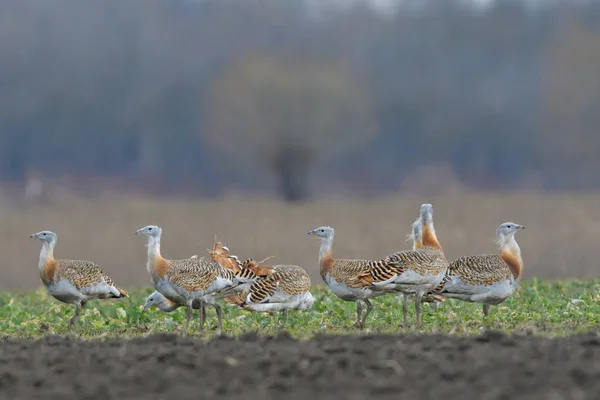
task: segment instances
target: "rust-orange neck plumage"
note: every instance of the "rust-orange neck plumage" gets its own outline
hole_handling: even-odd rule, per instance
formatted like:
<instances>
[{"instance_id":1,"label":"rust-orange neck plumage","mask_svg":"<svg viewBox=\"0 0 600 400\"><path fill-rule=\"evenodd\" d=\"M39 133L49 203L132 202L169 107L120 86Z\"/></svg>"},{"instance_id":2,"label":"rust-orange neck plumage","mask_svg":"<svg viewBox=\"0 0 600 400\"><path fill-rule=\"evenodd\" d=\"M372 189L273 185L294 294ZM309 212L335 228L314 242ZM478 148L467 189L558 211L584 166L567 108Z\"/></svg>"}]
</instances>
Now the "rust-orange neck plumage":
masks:
<instances>
[{"instance_id":1,"label":"rust-orange neck plumage","mask_svg":"<svg viewBox=\"0 0 600 400\"><path fill-rule=\"evenodd\" d=\"M503 248L501 252L501 256L508 266L515 279L520 278L522 271L522 260L518 251L508 248Z\"/></svg>"},{"instance_id":2,"label":"rust-orange neck plumage","mask_svg":"<svg viewBox=\"0 0 600 400\"><path fill-rule=\"evenodd\" d=\"M422 242L422 246L436 249L443 252L443 249L440 244L438 240L434 229L431 223L423 223Z\"/></svg>"},{"instance_id":3,"label":"rust-orange neck plumage","mask_svg":"<svg viewBox=\"0 0 600 400\"><path fill-rule=\"evenodd\" d=\"M58 262L54 259L53 253L55 242L44 242L41 249L40 258L40 277L43 283L47 284L51 283L54 279L56 272L58 268Z\"/></svg>"}]
</instances>

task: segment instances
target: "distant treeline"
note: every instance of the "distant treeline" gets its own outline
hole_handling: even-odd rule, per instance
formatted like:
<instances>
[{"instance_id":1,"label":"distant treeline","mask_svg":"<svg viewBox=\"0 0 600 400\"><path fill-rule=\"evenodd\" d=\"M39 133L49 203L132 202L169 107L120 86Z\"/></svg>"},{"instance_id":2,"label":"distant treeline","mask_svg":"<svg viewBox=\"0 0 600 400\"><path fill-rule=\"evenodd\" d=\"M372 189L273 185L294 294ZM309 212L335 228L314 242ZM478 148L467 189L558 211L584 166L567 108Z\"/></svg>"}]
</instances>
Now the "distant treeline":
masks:
<instances>
[{"instance_id":1,"label":"distant treeline","mask_svg":"<svg viewBox=\"0 0 600 400\"><path fill-rule=\"evenodd\" d=\"M518 1L502 0L489 9L472 8L459 1L441 0L404 1L395 13L382 15L364 6L325 10L299 0L169 0L37 1L7 0L0 2L0 171L5 181L24 181L31 172L46 176L119 177L135 185L194 186L205 196L233 187L256 190L277 190L289 200L302 199L317 189L367 191L408 190L420 180L431 182L439 175L463 185L486 188L529 187L548 189L600 189L600 3L565 2L533 9Z\"/></svg>"}]
</instances>

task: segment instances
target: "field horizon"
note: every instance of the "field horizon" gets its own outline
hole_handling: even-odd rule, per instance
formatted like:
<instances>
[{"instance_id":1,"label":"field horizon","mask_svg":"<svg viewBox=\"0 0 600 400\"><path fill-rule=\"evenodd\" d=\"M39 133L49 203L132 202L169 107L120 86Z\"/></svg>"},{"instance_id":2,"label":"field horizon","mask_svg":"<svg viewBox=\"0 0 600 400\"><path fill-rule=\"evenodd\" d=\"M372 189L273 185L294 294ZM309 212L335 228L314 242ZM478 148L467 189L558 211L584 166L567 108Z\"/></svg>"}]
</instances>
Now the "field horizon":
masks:
<instances>
[{"instance_id":1,"label":"field horizon","mask_svg":"<svg viewBox=\"0 0 600 400\"><path fill-rule=\"evenodd\" d=\"M0 249L3 255L3 265L0 269L0 290L25 291L41 287L37 266L41 244L28 235L41 230L53 230L59 237L54 256L64 259L82 259L96 262L120 286L127 288L150 288L150 281L145 267L146 259L145 238L134 234L135 230L151 223L163 227L162 252L166 258L179 259L194 255L205 256L213 244L215 235L241 259L274 256L271 264L288 263L300 265L310 273L314 286L323 283L318 271L318 241L305 233L321 225L335 227L334 258L379 259L395 251L409 248L406 237L422 203L433 203L436 231L448 259L453 260L463 255L496 253L495 230L500 223L510 221L525 225L526 229L516 236L524 257L524 279L592 279L598 276L597 261L600 257L600 193L567 193L454 191L431 196L401 195L375 197L371 199L327 199L291 205L274 198L249 197L205 200L180 197L165 198L137 195L99 194L91 198L62 194L38 205L0 206Z\"/></svg>"}]
</instances>

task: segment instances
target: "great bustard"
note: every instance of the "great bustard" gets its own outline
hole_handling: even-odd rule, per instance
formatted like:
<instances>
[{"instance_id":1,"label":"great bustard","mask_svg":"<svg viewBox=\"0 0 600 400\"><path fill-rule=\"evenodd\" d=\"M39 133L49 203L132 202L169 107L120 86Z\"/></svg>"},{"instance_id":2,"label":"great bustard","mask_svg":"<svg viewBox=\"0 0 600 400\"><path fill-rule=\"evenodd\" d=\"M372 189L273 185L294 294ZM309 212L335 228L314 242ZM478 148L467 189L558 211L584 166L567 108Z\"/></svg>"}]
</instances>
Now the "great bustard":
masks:
<instances>
[{"instance_id":1,"label":"great bustard","mask_svg":"<svg viewBox=\"0 0 600 400\"><path fill-rule=\"evenodd\" d=\"M57 240L57 235L50 231L41 231L29 236L38 239L42 242L42 247L39 260L40 277L49 294L61 302L76 305L75 315L69 320L68 328L76 327L82 310L90 300L128 297L127 293L116 285L102 270L98 265L90 261L78 260L55 260L54 255L54 250Z\"/></svg>"},{"instance_id":2,"label":"great bustard","mask_svg":"<svg viewBox=\"0 0 600 400\"><path fill-rule=\"evenodd\" d=\"M360 329L364 328L366 320L372 309L372 305L369 299L389 293L403 292L402 286L406 280L406 276L412 277L415 271L421 271L422 265L436 262L437 253L432 256L431 252L411 251L397 253L385 259L376 261L370 260L335 259L332 255L332 249L334 238L334 229L327 226L322 226L307 233L319 237L321 241L319 256L320 274L332 292L343 300L357 302L357 319L356 326ZM365 303L367 307L365 315L361 319L362 309L361 301Z\"/></svg>"},{"instance_id":3,"label":"great bustard","mask_svg":"<svg viewBox=\"0 0 600 400\"><path fill-rule=\"evenodd\" d=\"M444 280L430 293L450 298L455 298L465 301L483 303L483 315L487 316L491 305L496 305L511 297L518 286L522 275L523 265L520 248L515 239L516 232L526 227L510 222L506 222L497 227L497 242L500 248L499 254L464 256L449 264Z\"/></svg>"},{"instance_id":4,"label":"great bustard","mask_svg":"<svg viewBox=\"0 0 600 400\"><path fill-rule=\"evenodd\" d=\"M222 332L222 315L221 306L216 303L217 298L235 293L234 289L239 285L239 281L235 278L233 271L223 268L219 264L208 261L204 258L192 258L177 260L168 260L162 257L160 250L160 242L162 234L162 229L154 225L150 225L136 231L136 235L140 233L148 237L148 255L147 268L156 290L169 300L183 305L188 308L184 334L187 330L193 313L194 304L199 302L213 305L217 311L218 323L218 331Z\"/></svg>"},{"instance_id":5,"label":"great bustard","mask_svg":"<svg viewBox=\"0 0 600 400\"><path fill-rule=\"evenodd\" d=\"M307 272L301 266L284 264L264 267L259 266L260 262L250 259L243 264L241 268L253 270L257 278L247 289L232 297L224 300L229 303L234 304L244 309L259 312L273 312L282 311L287 321L287 310L306 310L311 308L315 300L310 292L311 281Z\"/></svg>"},{"instance_id":6,"label":"great bustard","mask_svg":"<svg viewBox=\"0 0 600 400\"><path fill-rule=\"evenodd\" d=\"M415 303L417 322L417 327L422 327L421 303L425 294L437 286L442 280L445 275L448 263L436 235L433 222L433 208L431 204L423 204L420 208L420 221L422 229L422 246L416 250L400 251L386 257L383 262L390 265L395 265L398 274L388 274L388 280L377 284L387 291L393 291L415 296ZM404 324L407 325L406 305L403 304Z\"/></svg>"}]
</instances>

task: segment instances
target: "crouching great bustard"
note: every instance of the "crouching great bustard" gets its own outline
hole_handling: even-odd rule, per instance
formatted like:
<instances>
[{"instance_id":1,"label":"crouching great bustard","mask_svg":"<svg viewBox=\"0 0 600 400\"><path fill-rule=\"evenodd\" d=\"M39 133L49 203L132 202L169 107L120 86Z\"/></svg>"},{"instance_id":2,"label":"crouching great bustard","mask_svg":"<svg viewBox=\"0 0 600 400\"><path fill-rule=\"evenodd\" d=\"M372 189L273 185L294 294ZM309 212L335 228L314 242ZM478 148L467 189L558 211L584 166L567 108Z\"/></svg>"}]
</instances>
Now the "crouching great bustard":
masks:
<instances>
[{"instance_id":1,"label":"crouching great bustard","mask_svg":"<svg viewBox=\"0 0 600 400\"><path fill-rule=\"evenodd\" d=\"M42 247L39 262L40 277L49 294L61 302L76 305L75 314L68 323L69 328L76 328L82 310L88 301L102 299L129 297L127 293L116 285L102 270L99 266L89 261L77 260L56 260L53 253L57 240L57 235L50 231L41 231L29 236L38 239L42 242Z\"/></svg>"},{"instance_id":2,"label":"crouching great bustard","mask_svg":"<svg viewBox=\"0 0 600 400\"><path fill-rule=\"evenodd\" d=\"M213 249L207 249L212 261L216 262L223 267L233 270L236 278L245 283L240 286L241 290L236 295L225 298L226 302L250 311L265 312L282 311L287 321L287 310L306 310L311 308L315 300L310 291L311 283L309 275L301 267L294 265L284 265L266 266L260 265L269 260L272 256L258 262L250 258L242 264L236 256L229 254L229 249L220 242L215 242Z\"/></svg>"},{"instance_id":3,"label":"crouching great bustard","mask_svg":"<svg viewBox=\"0 0 600 400\"><path fill-rule=\"evenodd\" d=\"M173 311L182 306L182 304L177 303L170 300L165 297L158 291L155 291L147 297L143 306L143 311L156 307L160 310L168 313Z\"/></svg>"},{"instance_id":4,"label":"crouching great bustard","mask_svg":"<svg viewBox=\"0 0 600 400\"><path fill-rule=\"evenodd\" d=\"M218 332L222 331L222 317L221 306L216 303L216 299L224 297L235 293L235 289L239 284L234 275L233 271L223 268L218 264L208 261L203 257L178 260L168 260L162 257L160 250L160 244L162 229L154 225L150 225L136 231L136 235L140 233L148 237L148 255L147 268L156 290L169 300L187 307L187 317L183 333L187 332L194 308L202 307L202 303L210 304L214 306L217 312L218 322Z\"/></svg>"},{"instance_id":5,"label":"crouching great bustard","mask_svg":"<svg viewBox=\"0 0 600 400\"><path fill-rule=\"evenodd\" d=\"M461 257L450 264L443 280L431 293L440 294L445 297L459 299L465 301L483 303L483 315L487 316L491 305L497 305L512 296L519 284L522 275L523 265L520 248L515 239L515 233L525 227L515 223L507 222L500 225L497 229L497 241L500 247L500 254L478 255Z\"/></svg>"},{"instance_id":6,"label":"crouching great bustard","mask_svg":"<svg viewBox=\"0 0 600 400\"><path fill-rule=\"evenodd\" d=\"M226 298L225 301L247 310L259 312L273 312L282 311L287 321L287 310L307 310L311 308L315 300L310 292L311 282L309 275L304 269L296 265L279 265L262 267L255 260L249 259L241 267L253 271L257 278L247 289L232 297Z\"/></svg>"},{"instance_id":7,"label":"crouching great bustard","mask_svg":"<svg viewBox=\"0 0 600 400\"><path fill-rule=\"evenodd\" d=\"M179 303L171 301L165 297L158 291L155 291L147 297L143 306L143 311L150 309L155 307L164 312L169 313L184 305ZM204 304L200 302L195 302L192 306L193 309L197 309L202 310Z\"/></svg>"}]
</instances>

